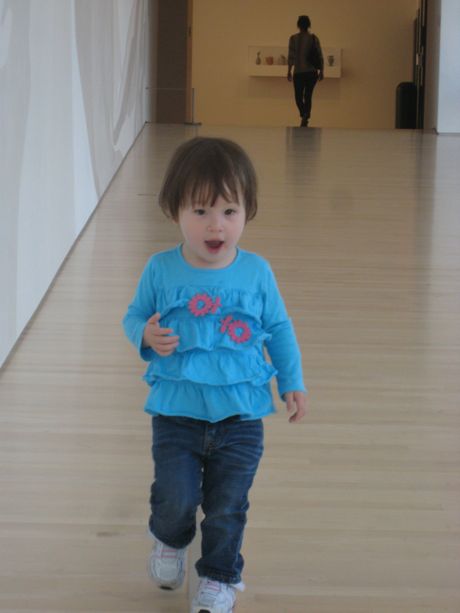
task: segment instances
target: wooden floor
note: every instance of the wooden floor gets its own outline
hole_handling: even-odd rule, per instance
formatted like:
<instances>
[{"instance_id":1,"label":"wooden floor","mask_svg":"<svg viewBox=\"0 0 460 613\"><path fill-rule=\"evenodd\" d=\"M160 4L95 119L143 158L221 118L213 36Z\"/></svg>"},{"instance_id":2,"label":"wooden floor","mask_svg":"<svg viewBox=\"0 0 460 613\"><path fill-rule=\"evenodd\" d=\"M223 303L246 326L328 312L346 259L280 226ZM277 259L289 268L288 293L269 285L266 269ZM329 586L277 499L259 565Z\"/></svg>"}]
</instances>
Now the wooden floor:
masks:
<instances>
[{"instance_id":1,"label":"wooden floor","mask_svg":"<svg viewBox=\"0 0 460 613\"><path fill-rule=\"evenodd\" d=\"M311 391L311 413L299 427L288 423L282 411L266 420L266 452L254 489L244 548L246 592L239 597L238 613L435 613L460 611L460 263L460 138L402 131L219 128L149 125L144 129L32 323L0 376L0 610L11 612L160 613L187 612L187 592L167 593L157 590L146 576L146 558L151 547L145 532L151 467L149 418L142 412L146 389L140 378L144 367L124 337L120 323L142 267L150 253L174 245L180 236L155 205L159 183L172 150L184 139L198 134L221 135L238 140L254 158L260 180L260 212L245 230L242 246L270 258L301 341L306 379Z\"/></svg>"}]
</instances>

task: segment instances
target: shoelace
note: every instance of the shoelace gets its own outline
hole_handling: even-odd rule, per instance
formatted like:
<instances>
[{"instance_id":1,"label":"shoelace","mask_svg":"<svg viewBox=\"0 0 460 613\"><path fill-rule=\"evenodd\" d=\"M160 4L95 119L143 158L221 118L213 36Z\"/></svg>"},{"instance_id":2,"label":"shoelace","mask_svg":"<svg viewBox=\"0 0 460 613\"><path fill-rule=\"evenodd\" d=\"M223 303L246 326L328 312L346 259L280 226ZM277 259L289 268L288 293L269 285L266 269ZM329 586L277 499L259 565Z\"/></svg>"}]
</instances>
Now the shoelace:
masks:
<instances>
[{"instance_id":1,"label":"shoelace","mask_svg":"<svg viewBox=\"0 0 460 613\"><path fill-rule=\"evenodd\" d=\"M160 546L159 557L162 559L167 559L171 560L180 558L182 553L182 550L175 549L163 544L158 545Z\"/></svg>"},{"instance_id":2,"label":"shoelace","mask_svg":"<svg viewBox=\"0 0 460 613\"><path fill-rule=\"evenodd\" d=\"M218 593L223 589L225 588L224 584L222 584L217 581L207 579L202 588L201 594L205 596L209 594L210 596L215 597L217 593Z\"/></svg>"},{"instance_id":3,"label":"shoelace","mask_svg":"<svg viewBox=\"0 0 460 613\"><path fill-rule=\"evenodd\" d=\"M242 592L245 588L244 582L240 582L237 584L229 584L221 583L217 581L210 579L206 579L206 582L203 582L200 588L200 597L205 601L213 601L221 591L225 591L229 590L236 589ZM234 594L231 594L232 599Z\"/></svg>"}]
</instances>

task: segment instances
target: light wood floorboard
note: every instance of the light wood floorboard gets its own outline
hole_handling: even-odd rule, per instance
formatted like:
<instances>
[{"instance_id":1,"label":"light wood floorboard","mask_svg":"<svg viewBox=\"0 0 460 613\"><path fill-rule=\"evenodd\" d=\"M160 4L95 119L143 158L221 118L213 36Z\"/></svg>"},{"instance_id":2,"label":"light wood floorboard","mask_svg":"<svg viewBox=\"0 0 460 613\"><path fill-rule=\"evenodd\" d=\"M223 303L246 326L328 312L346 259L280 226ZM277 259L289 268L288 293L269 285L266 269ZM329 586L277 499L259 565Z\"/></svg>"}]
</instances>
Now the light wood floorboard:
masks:
<instances>
[{"instance_id":1,"label":"light wood floorboard","mask_svg":"<svg viewBox=\"0 0 460 613\"><path fill-rule=\"evenodd\" d=\"M146 259L151 253L174 245L179 239L177 229L161 215L155 201L167 160L176 145L195 134L223 135L239 141L253 157L260 178L260 212L244 233L242 246L270 259L298 332L311 399L311 413L299 427L288 424L282 411L266 420L266 453L254 487L244 549L246 592L239 597L238 613L458 613L460 609L460 234L460 138L403 131L357 131L309 129L249 129L147 125L0 376L0 610L13 613L114 612L176 613L187 611L186 589L169 594L152 587L145 570L150 544L145 533L151 467L149 419L142 411L146 390L141 378L143 366L123 335L120 322Z\"/></svg>"}]
</instances>

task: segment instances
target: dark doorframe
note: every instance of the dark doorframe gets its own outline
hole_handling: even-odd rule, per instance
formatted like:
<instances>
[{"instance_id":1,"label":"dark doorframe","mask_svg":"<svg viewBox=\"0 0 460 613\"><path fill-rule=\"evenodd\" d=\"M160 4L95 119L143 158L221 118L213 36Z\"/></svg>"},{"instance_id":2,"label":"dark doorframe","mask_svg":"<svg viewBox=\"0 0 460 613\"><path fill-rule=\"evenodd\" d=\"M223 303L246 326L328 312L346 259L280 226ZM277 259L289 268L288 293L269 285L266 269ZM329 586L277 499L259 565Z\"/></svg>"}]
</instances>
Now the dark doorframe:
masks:
<instances>
[{"instance_id":1,"label":"dark doorframe","mask_svg":"<svg viewBox=\"0 0 460 613\"><path fill-rule=\"evenodd\" d=\"M424 125L424 107L425 85L427 25L427 4L428 0L420 0L420 5L417 11L417 16L414 22L414 43L413 66L413 80L416 86L416 129L423 129Z\"/></svg>"},{"instance_id":2,"label":"dark doorframe","mask_svg":"<svg viewBox=\"0 0 460 613\"><path fill-rule=\"evenodd\" d=\"M192 85L192 64L193 20L193 0L187 0L187 33L186 56L186 123L193 123L194 119L194 105Z\"/></svg>"},{"instance_id":3,"label":"dark doorframe","mask_svg":"<svg viewBox=\"0 0 460 613\"><path fill-rule=\"evenodd\" d=\"M171 2L159 0L158 5L158 35L157 58L157 92L156 119L158 123L183 123L187 120L188 78L188 4L190 0L175 0Z\"/></svg>"}]
</instances>

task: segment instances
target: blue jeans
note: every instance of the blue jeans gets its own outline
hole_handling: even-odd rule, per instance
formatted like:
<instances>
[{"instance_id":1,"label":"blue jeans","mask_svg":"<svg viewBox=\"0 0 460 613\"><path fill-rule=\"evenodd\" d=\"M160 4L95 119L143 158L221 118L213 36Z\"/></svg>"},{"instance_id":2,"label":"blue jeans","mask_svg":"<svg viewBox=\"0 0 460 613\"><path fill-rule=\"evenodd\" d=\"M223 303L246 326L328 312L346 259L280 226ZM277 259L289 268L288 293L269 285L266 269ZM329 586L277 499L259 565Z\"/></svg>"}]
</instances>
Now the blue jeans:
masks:
<instances>
[{"instance_id":1,"label":"blue jeans","mask_svg":"<svg viewBox=\"0 0 460 613\"><path fill-rule=\"evenodd\" d=\"M151 533L166 545L176 548L186 547L193 539L196 531L196 508L201 504L204 515L201 525L202 535L201 557L196 564L198 575L226 583L238 583L241 579L241 573L244 562L240 552L248 507L248 492L252 484L263 450L263 420L242 420L238 417L233 417L214 423L182 417L168 417L157 415L152 418L153 436L153 456L155 468L155 479L151 489L151 514L149 524Z\"/></svg>"}]
</instances>

